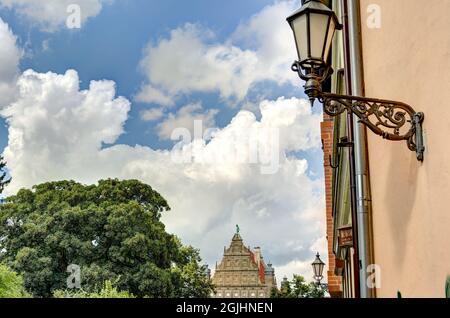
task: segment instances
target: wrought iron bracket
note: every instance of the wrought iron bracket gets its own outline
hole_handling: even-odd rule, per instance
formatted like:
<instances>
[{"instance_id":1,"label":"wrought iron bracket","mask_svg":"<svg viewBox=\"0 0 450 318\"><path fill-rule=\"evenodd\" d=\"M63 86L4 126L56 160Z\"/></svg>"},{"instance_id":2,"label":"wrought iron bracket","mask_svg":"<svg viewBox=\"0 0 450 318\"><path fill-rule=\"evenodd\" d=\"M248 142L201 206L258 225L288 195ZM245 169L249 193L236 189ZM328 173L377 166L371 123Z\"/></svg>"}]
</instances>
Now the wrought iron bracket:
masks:
<instances>
[{"instance_id":1,"label":"wrought iron bracket","mask_svg":"<svg viewBox=\"0 0 450 318\"><path fill-rule=\"evenodd\" d=\"M326 80L333 74L333 70L331 66L324 63L320 65L313 66L308 59L301 62L295 61L291 69L298 74L300 78L306 82L304 86L306 95L308 96L312 106L316 98L323 103L324 112L330 116L334 117L339 115L346 111L353 113L359 118L359 122L365 125L376 134L388 140L399 141L405 140L409 149L416 152L417 160L423 161L425 149L424 145L422 124L424 120L424 113L415 111L411 106L401 102L371 98L335 94L322 92L322 84Z\"/></svg>"},{"instance_id":2,"label":"wrought iron bracket","mask_svg":"<svg viewBox=\"0 0 450 318\"><path fill-rule=\"evenodd\" d=\"M323 109L326 114L333 117L340 115L346 110L358 116L360 122L365 125L376 134L384 138L384 139L397 141L402 140L406 141L409 149L416 152L417 160L423 161L425 148L423 142L423 137L422 124L425 117L423 113L417 112L410 106L404 103L387 100L327 93L321 93L318 97L319 101L323 103Z\"/></svg>"},{"instance_id":3,"label":"wrought iron bracket","mask_svg":"<svg viewBox=\"0 0 450 318\"><path fill-rule=\"evenodd\" d=\"M422 124L424 120L424 113L415 111L412 107L404 103L394 101L370 98L319 92L317 97L319 101L323 103L324 112L330 116L334 117L339 115L346 111L353 113L359 118L359 122L363 124L376 134L381 136L385 139L395 141L400 141L405 140L410 150L416 152L416 156L419 161L423 161L425 148L424 146Z\"/></svg>"}]
</instances>

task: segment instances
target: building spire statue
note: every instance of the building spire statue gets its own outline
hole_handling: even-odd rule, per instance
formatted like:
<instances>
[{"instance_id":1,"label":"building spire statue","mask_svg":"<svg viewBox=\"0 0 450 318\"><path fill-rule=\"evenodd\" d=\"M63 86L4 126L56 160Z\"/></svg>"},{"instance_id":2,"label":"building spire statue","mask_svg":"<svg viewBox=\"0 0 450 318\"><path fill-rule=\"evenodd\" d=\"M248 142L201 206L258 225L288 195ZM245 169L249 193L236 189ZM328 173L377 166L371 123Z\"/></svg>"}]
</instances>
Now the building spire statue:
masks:
<instances>
[{"instance_id":1,"label":"building spire statue","mask_svg":"<svg viewBox=\"0 0 450 318\"><path fill-rule=\"evenodd\" d=\"M240 229L238 224L236 224L236 234L239 234L240 233Z\"/></svg>"}]
</instances>

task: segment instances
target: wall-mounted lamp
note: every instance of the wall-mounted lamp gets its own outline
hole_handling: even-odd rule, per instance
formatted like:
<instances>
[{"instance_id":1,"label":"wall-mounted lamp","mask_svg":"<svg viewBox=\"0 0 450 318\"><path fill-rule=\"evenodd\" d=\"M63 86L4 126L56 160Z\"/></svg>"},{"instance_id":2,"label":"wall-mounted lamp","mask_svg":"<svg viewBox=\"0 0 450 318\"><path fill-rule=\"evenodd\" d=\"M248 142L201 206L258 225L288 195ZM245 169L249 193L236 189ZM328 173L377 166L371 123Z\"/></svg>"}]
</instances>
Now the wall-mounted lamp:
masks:
<instances>
[{"instance_id":1,"label":"wall-mounted lamp","mask_svg":"<svg viewBox=\"0 0 450 318\"><path fill-rule=\"evenodd\" d=\"M286 19L293 30L299 58L292 66L292 70L298 73L301 79L307 81L304 87L312 105L316 99L323 103L324 112L333 117L341 114L346 110L358 116L361 122L378 135L388 140L398 141L405 140L410 150L416 152L416 156L419 161L423 161L425 148L423 141L422 124L424 120L424 113L415 111L412 107L404 103L394 101L346 95L341 95L322 92L322 84L333 74L333 70L327 62L335 30L343 29L335 13L319 0L303 0L303 6Z\"/></svg>"},{"instance_id":2,"label":"wall-mounted lamp","mask_svg":"<svg viewBox=\"0 0 450 318\"><path fill-rule=\"evenodd\" d=\"M320 255L321 254L317 253L316 257L313 263L311 264L313 268L314 278L316 281L319 286L323 277L323 272L325 265L325 263L320 259Z\"/></svg>"}]
</instances>

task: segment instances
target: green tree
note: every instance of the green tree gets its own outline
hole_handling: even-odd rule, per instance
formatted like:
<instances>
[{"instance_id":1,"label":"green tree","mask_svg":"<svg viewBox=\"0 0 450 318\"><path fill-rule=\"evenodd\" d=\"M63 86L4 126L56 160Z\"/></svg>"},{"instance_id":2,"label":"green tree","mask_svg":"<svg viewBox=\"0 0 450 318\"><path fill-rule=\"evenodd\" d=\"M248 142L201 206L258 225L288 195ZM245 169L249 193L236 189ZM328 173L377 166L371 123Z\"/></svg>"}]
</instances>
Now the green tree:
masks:
<instances>
[{"instance_id":1,"label":"green tree","mask_svg":"<svg viewBox=\"0 0 450 318\"><path fill-rule=\"evenodd\" d=\"M293 285L292 292L294 297L297 298L308 297L313 289L311 284L308 284L305 280L303 276L298 275L294 275L291 284Z\"/></svg>"},{"instance_id":2,"label":"green tree","mask_svg":"<svg viewBox=\"0 0 450 318\"><path fill-rule=\"evenodd\" d=\"M180 241L178 241L179 251L180 251L179 256L178 263L183 265L177 266L172 268L172 273L175 278L176 284L175 282L176 289L175 294L183 298L208 298L214 290L214 287L210 279L204 279L208 277L206 265L200 265L201 259L198 250L197 250L190 246L182 246Z\"/></svg>"},{"instance_id":3,"label":"green tree","mask_svg":"<svg viewBox=\"0 0 450 318\"><path fill-rule=\"evenodd\" d=\"M307 283L303 277L299 275L294 275L292 280L288 281L286 277L282 282L280 290L273 290L271 294L271 298L321 298L325 297L326 289L319 285L313 282Z\"/></svg>"},{"instance_id":4,"label":"green tree","mask_svg":"<svg viewBox=\"0 0 450 318\"><path fill-rule=\"evenodd\" d=\"M11 270L11 269L4 265L0 264L0 298L20 298L29 297L29 294L25 291L24 286L23 278L19 275Z\"/></svg>"},{"instance_id":5,"label":"green tree","mask_svg":"<svg viewBox=\"0 0 450 318\"><path fill-rule=\"evenodd\" d=\"M309 293L307 297L312 298L324 298L326 293L327 293L327 288L319 285L315 283L310 283L310 288Z\"/></svg>"},{"instance_id":6,"label":"green tree","mask_svg":"<svg viewBox=\"0 0 450 318\"><path fill-rule=\"evenodd\" d=\"M293 296L291 284L288 280L287 277L284 277L283 281L282 281L280 290L278 293L274 293L275 298L293 298Z\"/></svg>"},{"instance_id":7,"label":"green tree","mask_svg":"<svg viewBox=\"0 0 450 318\"><path fill-rule=\"evenodd\" d=\"M7 198L6 203L0 206L0 252L0 260L5 262L24 277L25 287L37 297L51 297L56 290L66 290L69 273L65 272L69 264L80 265L82 290L89 293L94 292L107 280L117 282L118 291L127 291L138 297L194 297L210 295L212 288L203 268L199 265L200 259L198 251L191 247L184 247L176 236L166 233L164 224L160 220L162 214L170 209L165 199L148 185L135 180L120 181L115 179L100 180L98 184L87 186L71 181L52 182L34 186L32 190L22 189L14 196Z\"/></svg>"}]
</instances>

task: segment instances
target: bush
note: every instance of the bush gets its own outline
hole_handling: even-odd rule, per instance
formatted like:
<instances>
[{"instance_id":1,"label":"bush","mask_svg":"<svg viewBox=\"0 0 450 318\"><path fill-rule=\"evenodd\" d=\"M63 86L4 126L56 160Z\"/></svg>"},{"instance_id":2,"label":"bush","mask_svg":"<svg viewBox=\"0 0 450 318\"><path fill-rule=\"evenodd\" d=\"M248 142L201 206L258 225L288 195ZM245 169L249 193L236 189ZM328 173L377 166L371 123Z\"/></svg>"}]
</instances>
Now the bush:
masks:
<instances>
[{"instance_id":1,"label":"bush","mask_svg":"<svg viewBox=\"0 0 450 318\"><path fill-rule=\"evenodd\" d=\"M31 296L26 292L24 287L23 278L19 275L8 268L7 266L0 264L0 298L26 298Z\"/></svg>"}]
</instances>

